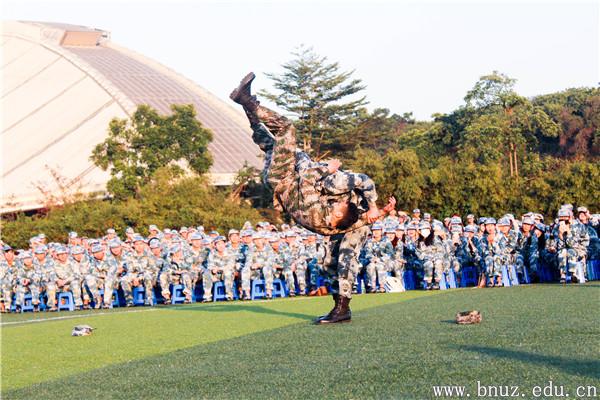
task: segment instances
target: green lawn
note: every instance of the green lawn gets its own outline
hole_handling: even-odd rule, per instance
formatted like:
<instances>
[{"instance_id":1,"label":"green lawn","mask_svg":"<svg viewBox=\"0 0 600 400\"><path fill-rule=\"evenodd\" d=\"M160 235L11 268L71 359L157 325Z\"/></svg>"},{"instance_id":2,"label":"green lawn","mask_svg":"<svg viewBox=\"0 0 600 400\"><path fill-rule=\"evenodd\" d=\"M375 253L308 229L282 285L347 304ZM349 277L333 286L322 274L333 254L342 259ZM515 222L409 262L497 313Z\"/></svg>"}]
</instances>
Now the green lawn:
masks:
<instances>
[{"instance_id":1,"label":"green lawn","mask_svg":"<svg viewBox=\"0 0 600 400\"><path fill-rule=\"evenodd\" d=\"M330 298L287 299L264 302L201 304L160 308L141 308L100 313L92 312L8 316L2 318L2 399L145 398L432 398L432 385L464 385L474 394L477 380L484 384L520 385L524 391L552 380L570 390L580 385L595 385L600 395L600 284L592 283L584 285L539 285L477 290L463 289L440 292L411 291L406 293L356 296L352 303L354 314L353 323L334 326L312 326L309 320L330 308ZM455 312L475 308L483 311L483 323L475 326L458 326L452 322ZM71 327L82 322L98 328L92 337L70 337ZM80 318L31 322L33 318L69 317L88 314Z\"/></svg>"}]
</instances>

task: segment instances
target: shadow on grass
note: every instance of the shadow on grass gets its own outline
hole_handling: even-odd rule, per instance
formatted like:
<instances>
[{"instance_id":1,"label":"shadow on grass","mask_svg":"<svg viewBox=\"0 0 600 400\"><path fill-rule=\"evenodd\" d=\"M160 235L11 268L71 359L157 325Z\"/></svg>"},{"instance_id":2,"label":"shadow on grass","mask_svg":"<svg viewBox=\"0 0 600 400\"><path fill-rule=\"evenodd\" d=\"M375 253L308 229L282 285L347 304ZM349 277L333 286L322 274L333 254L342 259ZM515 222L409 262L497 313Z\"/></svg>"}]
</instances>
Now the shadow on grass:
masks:
<instances>
[{"instance_id":1,"label":"shadow on grass","mask_svg":"<svg viewBox=\"0 0 600 400\"><path fill-rule=\"evenodd\" d=\"M299 313L283 311L280 311L259 305L241 304L222 304L224 305L217 304L197 307L173 308L171 310L182 311L199 311L215 313L221 313L245 311L254 313L289 317L310 321L317 317L316 315L310 315Z\"/></svg>"},{"instance_id":2,"label":"shadow on grass","mask_svg":"<svg viewBox=\"0 0 600 400\"><path fill-rule=\"evenodd\" d=\"M472 346L460 345L450 347L463 351L476 352L497 358L501 358L515 360L526 363L548 366L560 369L569 374L589 377L595 379L600 379L600 360L592 360L570 359L565 357L551 356L519 351L482 346Z\"/></svg>"}]
</instances>

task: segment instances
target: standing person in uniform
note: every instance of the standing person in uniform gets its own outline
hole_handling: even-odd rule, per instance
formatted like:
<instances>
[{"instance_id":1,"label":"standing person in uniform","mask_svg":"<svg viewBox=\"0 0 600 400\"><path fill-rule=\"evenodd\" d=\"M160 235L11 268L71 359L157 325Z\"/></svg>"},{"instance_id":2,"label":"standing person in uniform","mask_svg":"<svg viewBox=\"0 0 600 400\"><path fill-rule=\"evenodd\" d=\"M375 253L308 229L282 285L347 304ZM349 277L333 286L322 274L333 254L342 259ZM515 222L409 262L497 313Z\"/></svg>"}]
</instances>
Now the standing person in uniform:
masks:
<instances>
[{"instance_id":1,"label":"standing person in uniform","mask_svg":"<svg viewBox=\"0 0 600 400\"><path fill-rule=\"evenodd\" d=\"M331 312L317 319L316 323L333 323L350 321L351 315L349 305L356 272L359 267L358 256L368 234L368 225L379 219L380 213L376 205L377 195L374 183L367 175L340 171L340 160L331 160L326 163L312 162L308 155L296 150L296 130L290 120L260 105L255 96L252 96L250 88L255 75L251 73L243 78L239 86L231 93L230 98L235 102L243 106L253 131L253 139L266 154L263 178L273 189L275 201L295 222L314 232L330 236L329 246L324 265L326 271L332 276L333 281L331 289L335 304Z\"/></svg>"}]
</instances>

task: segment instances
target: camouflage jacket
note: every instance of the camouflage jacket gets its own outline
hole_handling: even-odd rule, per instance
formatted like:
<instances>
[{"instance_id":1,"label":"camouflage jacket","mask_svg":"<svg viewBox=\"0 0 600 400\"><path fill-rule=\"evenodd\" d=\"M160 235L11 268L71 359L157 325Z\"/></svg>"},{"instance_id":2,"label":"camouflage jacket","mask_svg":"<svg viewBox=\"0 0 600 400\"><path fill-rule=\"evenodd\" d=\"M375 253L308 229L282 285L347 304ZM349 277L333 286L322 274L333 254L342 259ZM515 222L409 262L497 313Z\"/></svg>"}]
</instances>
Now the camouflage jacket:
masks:
<instances>
[{"instance_id":1,"label":"camouflage jacket","mask_svg":"<svg viewBox=\"0 0 600 400\"><path fill-rule=\"evenodd\" d=\"M226 249L222 254L215 250L210 252L208 256L206 264L208 270L216 269L220 272L235 270L236 258L236 254Z\"/></svg>"},{"instance_id":2,"label":"camouflage jacket","mask_svg":"<svg viewBox=\"0 0 600 400\"><path fill-rule=\"evenodd\" d=\"M300 225L314 232L325 235L331 235L348 232L360 228L368 223L363 216L352 226L344 230L332 227L330 222L333 203L345 200L352 202L365 212L370 206L374 206L377 199L377 195L374 182L366 175L352 172L340 171L330 174L325 164L311 162L307 167L300 170L293 176L289 176L282 180L275 190L275 197L287 213Z\"/></svg>"},{"instance_id":3,"label":"camouflage jacket","mask_svg":"<svg viewBox=\"0 0 600 400\"><path fill-rule=\"evenodd\" d=\"M364 246L365 253L364 258L368 263L375 262L386 262L393 259L395 252L392 243L388 239L384 237L377 241L370 237L366 242Z\"/></svg>"},{"instance_id":4,"label":"camouflage jacket","mask_svg":"<svg viewBox=\"0 0 600 400\"><path fill-rule=\"evenodd\" d=\"M250 251L246 260L245 268L251 269L255 264L259 264L260 268L268 267L272 267L276 260L274 253L271 248L266 246L261 250L255 247Z\"/></svg>"}]
</instances>

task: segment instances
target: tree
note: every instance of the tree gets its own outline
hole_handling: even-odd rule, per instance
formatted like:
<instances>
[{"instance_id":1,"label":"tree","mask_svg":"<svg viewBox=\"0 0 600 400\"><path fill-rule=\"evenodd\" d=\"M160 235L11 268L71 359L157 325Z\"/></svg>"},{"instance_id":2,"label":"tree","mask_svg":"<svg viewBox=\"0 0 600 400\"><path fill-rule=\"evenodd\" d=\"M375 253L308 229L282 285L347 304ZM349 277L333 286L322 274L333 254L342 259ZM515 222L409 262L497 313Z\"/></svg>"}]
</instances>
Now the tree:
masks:
<instances>
[{"instance_id":1,"label":"tree","mask_svg":"<svg viewBox=\"0 0 600 400\"><path fill-rule=\"evenodd\" d=\"M312 48L301 47L293 53L294 59L282 65L284 72L280 74L270 73L266 75L274 82L274 87L281 93L270 93L262 90L260 94L273 102L279 107L294 114L298 119L295 123L299 139L307 150L312 150L313 154L318 157L337 143L344 140L343 133L348 126L358 108L367 104L365 96L351 101L345 101L348 97L356 94L365 88L360 79L351 79L354 71L340 72L340 67L338 63L328 63L327 58L317 55Z\"/></svg>"},{"instance_id":2,"label":"tree","mask_svg":"<svg viewBox=\"0 0 600 400\"><path fill-rule=\"evenodd\" d=\"M208 150L208 145L212 139L211 131L203 127L197 119L194 107L190 105L171 105L173 113L167 116L160 115L157 111L146 105L140 105L130 120L114 118L110 123L108 138L95 147L90 158L98 166L104 170L110 169L111 177L107 184L107 190L117 198L122 199L137 195L141 187L149 182L154 172L160 168L168 166L177 172L183 172L182 161L193 171L199 174L207 173L212 163L212 158Z\"/></svg>"}]
</instances>

